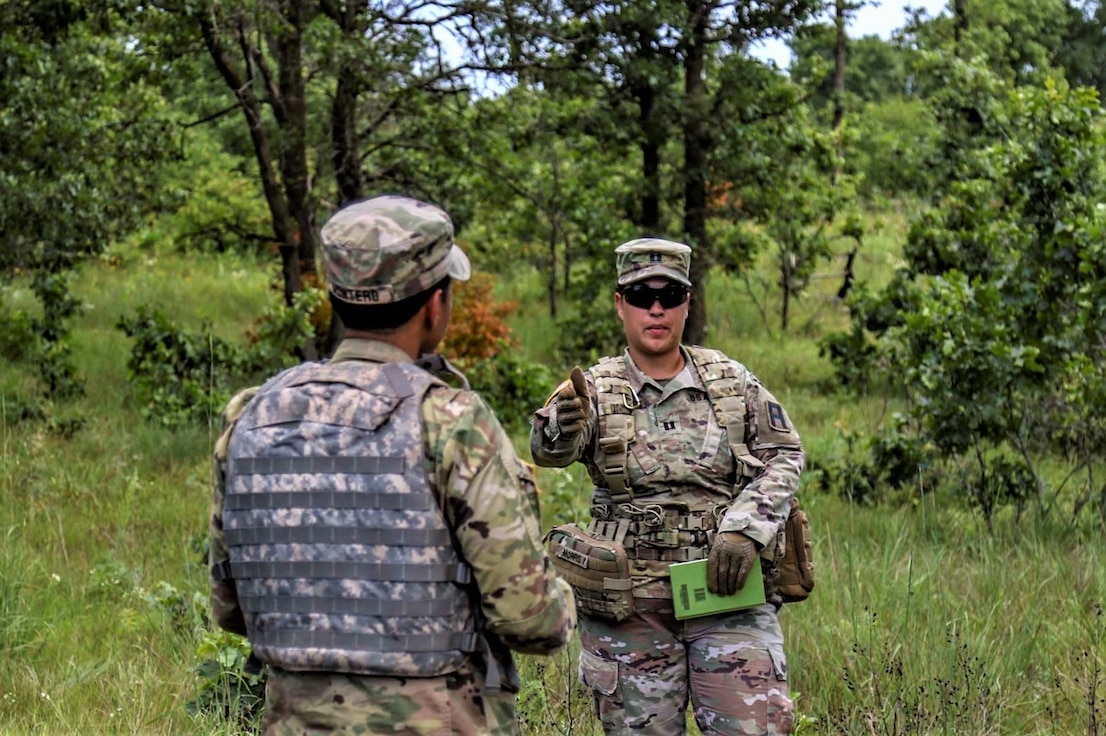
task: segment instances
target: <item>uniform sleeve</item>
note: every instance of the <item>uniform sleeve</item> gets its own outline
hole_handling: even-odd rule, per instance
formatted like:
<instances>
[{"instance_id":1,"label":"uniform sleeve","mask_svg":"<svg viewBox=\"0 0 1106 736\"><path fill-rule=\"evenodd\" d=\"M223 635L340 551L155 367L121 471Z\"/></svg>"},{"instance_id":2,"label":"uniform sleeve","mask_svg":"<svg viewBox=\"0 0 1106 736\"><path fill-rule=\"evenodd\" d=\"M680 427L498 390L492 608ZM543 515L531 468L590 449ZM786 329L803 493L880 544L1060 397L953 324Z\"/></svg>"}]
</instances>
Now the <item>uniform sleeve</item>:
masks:
<instances>
[{"instance_id":1,"label":"uniform sleeve","mask_svg":"<svg viewBox=\"0 0 1106 736\"><path fill-rule=\"evenodd\" d=\"M769 391L751 374L746 387L746 442L752 455L765 465L740 493L725 513L719 527L719 531L738 531L753 539L770 556L774 556L777 536L787 518L805 460L800 438L783 407Z\"/></svg>"},{"instance_id":2,"label":"uniform sleeve","mask_svg":"<svg viewBox=\"0 0 1106 736\"><path fill-rule=\"evenodd\" d=\"M550 654L568 643L577 622L572 589L556 575L542 544L538 501L532 471L518 459L510 440L493 413L475 393L460 391L445 399L432 393L422 407L428 436L428 456L435 485L445 498L446 515L478 585L486 629L512 650L534 654Z\"/></svg>"},{"instance_id":3,"label":"uniform sleeve","mask_svg":"<svg viewBox=\"0 0 1106 736\"><path fill-rule=\"evenodd\" d=\"M558 385L547 400L544 406L534 412L531 420L530 443L531 454L535 464L544 467L567 467L580 458L589 444L597 427L595 392L593 381L589 373L585 373L589 391L588 400L591 404L591 409L586 427L581 433L571 438L561 437L557 429L556 405L555 400L557 393L570 384L567 380Z\"/></svg>"},{"instance_id":4,"label":"uniform sleeve","mask_svg":"<svg viewBox=\"0 0 1106 736\"><path fill-rule=\"evenodd\" d=\"M240 392L229 401L222 414L223 430L215 446L213 456L213 500L209 528L209 550L211 605L214 619L220 627L230 632L245 635L246 627L233 579L215 574L216 569L230 561L223 526L222 512L225 489L227 451L231 434L238 418L251 398L257 393L258 388L254 387Z\"/></svg>"}]
</instances>

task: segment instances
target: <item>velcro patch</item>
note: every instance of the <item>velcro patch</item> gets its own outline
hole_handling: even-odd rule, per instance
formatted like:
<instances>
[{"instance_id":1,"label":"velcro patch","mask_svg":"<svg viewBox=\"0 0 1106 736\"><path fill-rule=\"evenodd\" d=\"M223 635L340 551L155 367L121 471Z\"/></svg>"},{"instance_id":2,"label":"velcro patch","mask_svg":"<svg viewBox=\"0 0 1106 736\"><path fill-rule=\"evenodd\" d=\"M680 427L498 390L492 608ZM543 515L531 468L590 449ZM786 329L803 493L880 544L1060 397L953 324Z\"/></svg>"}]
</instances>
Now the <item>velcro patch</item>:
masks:
<instances>
[{"instance_id":1,"label":"velcro patch","mask_svg":"<svg viewBox=\"0 0 1106 736\"><path fill-rule=\"evenodd\" d=\"M767 402L768 416L768 426L773 430L783 433L790 431L786 415L782 406L775 402Z\"/></svg>"},{"instance_id":2,"label":"velcro patch","mask_svg":"<svg viewBox=\"0 0 1106 736\"><path fill-rule=\"evenodd\" d=\"M588 556L574 550L564 547L560 547L556 552L557 557L585 569L589 569L589 560Z\"/></svg>"}]
</instances>

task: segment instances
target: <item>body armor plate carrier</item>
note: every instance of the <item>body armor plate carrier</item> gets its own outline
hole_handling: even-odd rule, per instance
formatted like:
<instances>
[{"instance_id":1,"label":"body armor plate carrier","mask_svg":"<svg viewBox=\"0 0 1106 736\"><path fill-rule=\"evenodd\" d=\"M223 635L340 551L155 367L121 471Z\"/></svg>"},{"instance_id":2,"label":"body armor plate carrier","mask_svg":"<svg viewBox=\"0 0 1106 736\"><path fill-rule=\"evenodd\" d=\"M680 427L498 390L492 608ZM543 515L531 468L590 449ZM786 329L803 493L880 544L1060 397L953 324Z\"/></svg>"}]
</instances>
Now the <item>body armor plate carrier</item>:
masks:
<instances>
[{"instance_id":1,"label":"body armor plate carrier","mask_svg":"<svg viewBox=\"0 0 1106 736\"><path fill-rule=\"evenodd\" d=\"M423 395L438 380L412 365L351 362L302 364L277 376L262 388L240 417L229 444L223 520L230 556L230 574L234 578L253 651L262 661L288 670L345 672L359 675L436 676L456 671L482 641L477 632L471 594L471 569L461 561L426 475L420 409Z\"/></svg>"},{"instance_id":2,"label":"body armor plate carrier","mask_svg":"<svg viewBox=\"0 0 1106 736\"><path fill-rule=\"evenodd\" d=\"M662 510L635 494L626 479L627 458L635 435L633 411L638 407L638 400L629 382L624 357L604 357L590 371L594 379L597 393L597 437L594 461L599 476L593 478L597 486L589 530L599 536L639 548L630 557L667 560L673 562L704 558L723 506L676 510L675 518L666 520ZM745 369L720 352L697 346L686 346L691 364L705 387L716 420L726 433L728 444L737 466L737 485L730 491L731 500L764 465L753 456L744 441L746 408L744 395L747 378Z\"/></svg>"},{"instance_id":3,"label":"body armor plate carrier","mask_svg":"<svg viewBox=\"0 0 1106 736\"><path fill-rule=\"evenodd\" d=\"M706 558L723 506L677 510L674 522L664 519L664 509L649 504L647 498L636 497L626 478L627 457L635 435L633 412L639 402L630 384L624 357L604 357L590 369L597 391L597 438L594 455L596 494L591 508L593 520L587 529L593 536L630 547L630 559L655 559L676 562ZM718 351L698 346L685 346L692 365L705 388L712 412L726 433L728 444L736 463L736 483L729 495L732 501L765 464L752 455L745 441L746 425L745 393L748 376L745 368ZM795 498L786 525L786 542L776 563L781 577L781 591L784 602L804 601L815 585L809 522Z\"/></svg>"}]
</instances>

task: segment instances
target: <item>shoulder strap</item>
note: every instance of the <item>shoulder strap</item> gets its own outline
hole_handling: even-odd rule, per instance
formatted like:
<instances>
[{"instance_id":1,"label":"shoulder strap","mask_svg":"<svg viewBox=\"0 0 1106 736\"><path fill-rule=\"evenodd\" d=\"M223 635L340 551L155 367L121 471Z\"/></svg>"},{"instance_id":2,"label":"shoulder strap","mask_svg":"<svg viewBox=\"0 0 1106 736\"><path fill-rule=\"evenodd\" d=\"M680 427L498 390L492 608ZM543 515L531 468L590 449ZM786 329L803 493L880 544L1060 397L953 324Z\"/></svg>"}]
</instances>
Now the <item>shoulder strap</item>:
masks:
<instances>
[{"instance_id":1,"label":"shoulder strap","mask_svg":"<svg viewBox=\"0 0 1106 736\"><path fill-rule=\"evenodd\" d=\"M599 363L590 369L595 382L597 397L597 443L596 462L606 481L613 500L617 503L627 503L633 500L632 491L627 482L626 471L629 443L634 437L633 410L640 404L629 383L623 357L602 357Z\"/></svg>"},{"instance_id":2,"label":"shoulder strap","mask_svg":"<svg viewBox=\"0 0 1106 736\"><path fill-rule=\"evenodd\" d=\"M749 373L743 366L719 351L697 346L688 346L687 349L700 379L703 383L716 418L727 434L728 444L737 463L740 475L745 478L751 478L764 467L763 463L752 455L745 441L746 417L745 391Z\"/></svg>"}]
</instances>

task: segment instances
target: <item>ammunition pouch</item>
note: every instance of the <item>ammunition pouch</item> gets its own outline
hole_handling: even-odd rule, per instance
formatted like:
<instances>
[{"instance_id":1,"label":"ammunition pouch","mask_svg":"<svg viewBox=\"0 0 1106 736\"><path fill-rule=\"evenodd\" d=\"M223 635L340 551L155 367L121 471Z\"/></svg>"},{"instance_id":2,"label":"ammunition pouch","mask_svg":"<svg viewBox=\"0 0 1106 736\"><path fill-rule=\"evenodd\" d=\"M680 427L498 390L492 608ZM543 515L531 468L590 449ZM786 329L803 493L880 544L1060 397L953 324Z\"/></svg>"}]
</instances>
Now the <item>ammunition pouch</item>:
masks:
<instances>
[{"instance_id":1,"label":"ammunition pouch","mask_svg":"<svg viewBox=\"0 0 1106 736\"><path fill-rule=\"evenodd\" d=\"M574 589L577 608L581 614L616 621L623 621L633 614L634 604L629 559L622 543L595 538L574 524L554 526L546 535L547 551L556 570Z\"/></svg>"},{"instance_id":2,"label":"ammunition pouch","mask_svg":"<svg viewBox=\"0 0 1106 736\"><path fill-rule=\"evenodd\" d=\"M785 603L801 602L807 598L815 587L814 568L809 520L796 498L793 502L785 527L785 544L782 557L779 565L778 592Z\"/></svg>"}]
</instances>

